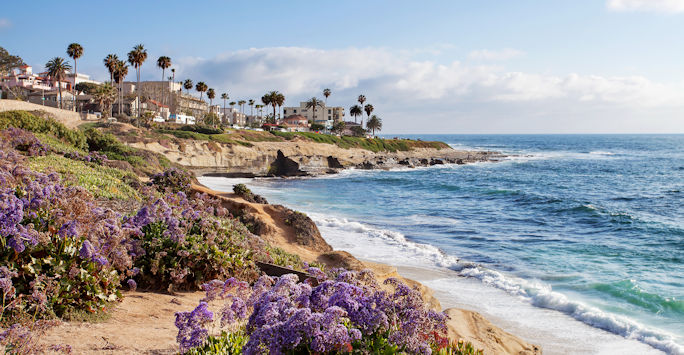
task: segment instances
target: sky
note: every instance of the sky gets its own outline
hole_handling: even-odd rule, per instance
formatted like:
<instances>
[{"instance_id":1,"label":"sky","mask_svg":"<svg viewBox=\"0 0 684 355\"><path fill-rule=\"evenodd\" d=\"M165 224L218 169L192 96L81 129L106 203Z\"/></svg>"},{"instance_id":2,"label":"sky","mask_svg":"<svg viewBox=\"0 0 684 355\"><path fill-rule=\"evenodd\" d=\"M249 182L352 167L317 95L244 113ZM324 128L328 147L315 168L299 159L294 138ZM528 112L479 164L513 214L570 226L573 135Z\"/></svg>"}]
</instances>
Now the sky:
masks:
<instances>
[{"instance_id":1,"label":"sky","mask_svg":"<svg viewBox=\"0 0 684 355\"><path fill-rule=\"evenodd\" d=\"M37 1L11 2L0 6L0 45L39 70L54 56L66 57L66 47L74 41L84 46L84 54L78 63L78 71L104 82L110 76L101 62L110 52L124 58L134 45L142 43L148 51L148 60L142 66L142 80L159 80L162 76L155 59L163 55L171 57L177 80L203 81L219 94L226 92L232 100L256 99L272 89L283 92L288 107L315 96L321 98L324 87L333 90L327 105L343 106L348 111L361 93L375 109L373 113L383 120L383 133L504 133L684 133L684 0L453 0L433 1L377 0L311 1L289 0L233 1ZM132 69L127 80L136 80Z\"/></svg>"}]
</instances>

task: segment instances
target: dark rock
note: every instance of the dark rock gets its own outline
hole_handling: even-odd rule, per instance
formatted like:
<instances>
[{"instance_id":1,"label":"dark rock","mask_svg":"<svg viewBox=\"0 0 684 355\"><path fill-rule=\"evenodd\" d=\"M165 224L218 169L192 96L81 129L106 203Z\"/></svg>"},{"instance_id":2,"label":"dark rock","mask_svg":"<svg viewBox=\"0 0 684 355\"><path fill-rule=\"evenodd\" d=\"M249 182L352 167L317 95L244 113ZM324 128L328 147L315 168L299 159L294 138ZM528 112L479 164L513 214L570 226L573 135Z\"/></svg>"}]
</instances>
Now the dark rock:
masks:
<instances>
[{"instance_id":1,"label":"dark rock","mask_svg":"<svg viewBox=\"0 0 684 355\"><path fill-rule=\"evenodd\" d=\"M428 165L429 163L428 159L420 159L420 163L423 165Z\"/></svg>"},{"instance_id":2,"label":"dark rock","mask_svg":"<svg viewBox=\"0 0 684 355\"><path fill-rule=\"evenodd\" d=\"M281 150L278 150L276 160L270 165L269 173L276 176L305 176L309 174L299 169L299 164L293 160L287 157L283 154Z\"/></svg>"},{"instance_id":3,"label":"dark rock","mask_svg":"<svg viewBox=\"0 0 684 355\"><path fill-rule=\"evenodd\" d=\"M327 159L328 167L330 168L337 169L341 169L345 167L340 163L338 159L332 156L328 156Z\"/></svg>"},{"instance_id":4,"label":"dark rock","mask_svg":"<svg viewBox=\"0 0 684 355\"><path fill-rule=\"evenodd\" d=\"M460 165L464 165L465 163L462 159L458 159L456 162L456 164Z\"/></svg>"},{"instance_id":5,"label":"dark rock","mask_svg":"<svg viewBox=\"0 0 684 355\"><path fill-rule=\"evenodd\" d=\"M370 170L376 168L375 164L369 161L366 161L361 164L357 165L357 168L368 170Z\"/></svg>"},{"instance_id":6,"label":"dark rock","mask_svg":"<svg viewBox=\"0 0 684 355\"><path fill-rule=\"evenodd\" d=\"M284 221L286 225L290 226L294 229L296 236L296 243L304 246L309 247L321 252L325 252L332 251L332 247L324 240L315 224L306 214L278 205L276 208L281 209L284 215Z\"/></svg>"},{"instance_id":7,"label":"dark rock","mask_svg":"<svg viewBox=\"0 0 684 355\"><path fill-rule=\"evenodd\" d=\"M400 165L410 166L411 164L408 158L406 158L398 162L399 166Z\"/></svg>"},{"instance_id":8,"label":"dark rock","mask_svg":"<svg viewBox=\"0 0 684 355\"><path fill-rule=\"evenodd\" d=\"M432 159L429 164L429 165L433 166L434 165L443 165L444 163L444 161L440 159Z\"/></svg>"}]
</instances>

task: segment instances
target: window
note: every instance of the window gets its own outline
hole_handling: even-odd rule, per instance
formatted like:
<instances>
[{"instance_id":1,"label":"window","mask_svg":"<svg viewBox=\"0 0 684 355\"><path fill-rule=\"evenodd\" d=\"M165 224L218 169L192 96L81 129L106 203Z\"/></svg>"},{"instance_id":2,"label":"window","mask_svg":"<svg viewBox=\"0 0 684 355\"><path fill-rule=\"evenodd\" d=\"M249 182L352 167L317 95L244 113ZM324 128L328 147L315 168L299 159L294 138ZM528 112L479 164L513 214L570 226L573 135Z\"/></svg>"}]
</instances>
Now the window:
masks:
<instances>
[{"instance_id":1,"label":"window","mask_svg":"<svg viewBox=\"0 0 684 355\"><path fill-rule=\"evenodd\" d=\"M287 110L285 108L283 111L283 114L287 114Z\"/></svg>"},{"instance_id":2,"label":"window","mask_svg":"<svg viewBox=\"0 0 684 355\"><path fill-rule=\"evenodd\" d=\"M297 110L295 108L294 111L295 115L297 112Z\"/></svg>"},{"instance_id":3,"label":"window","mask_svg":"<svg viewBox=\"0 0 684 355\"><path fill-rule=\"evenodd\" d=\"M328 114L332 113L331 112L331 109L328 109Z\"/></svg>"}]
</instances>

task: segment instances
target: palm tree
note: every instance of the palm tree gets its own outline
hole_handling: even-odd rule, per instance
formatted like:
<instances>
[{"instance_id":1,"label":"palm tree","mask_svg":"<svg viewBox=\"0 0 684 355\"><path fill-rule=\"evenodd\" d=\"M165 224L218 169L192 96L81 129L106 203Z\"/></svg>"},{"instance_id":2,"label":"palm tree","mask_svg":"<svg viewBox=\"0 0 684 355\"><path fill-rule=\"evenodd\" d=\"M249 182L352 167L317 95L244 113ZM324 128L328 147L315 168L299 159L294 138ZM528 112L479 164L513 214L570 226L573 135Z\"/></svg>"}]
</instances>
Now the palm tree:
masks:
<instances>
[{"instance_id":1,"label":"palm tree","mask_svg":"<svg viewBox=\"0 0 684 355\"><path fill-rule=\"evenodd\" d=\"M74 86L76 85L77 67L77 59L79 59L83 54L83 48L80 44L76 43L71 43L68 47L66 52L70 58L71 57L74 61ZM75 104L74 106L74 111L75 109Z\"/></svg>"},{"instance_id":2,"label":"palm tree","mask_svg":"<svg viewBox=\"0 0 684 355\"><path fill-rule=\"evenodd\" d=\"M370 115L374 109L373 105L369 104L368 104L364 106L364 111L367 113L367 117L370 118ZM363 123L362 121L362 125L363 127Z\"/></svg>"},{"instance_id":3,"label":"palm tree","mask_svg":"<svg viewBox=\"0 0 684 355\"><path fill-rule=\"evenodd\" d=\"M366 103L366 97L363 95L359 95L357 100L360 104L362 108L364 104L365 101Z\"/></svg>"},{"instance_id":4,"label":"palm tree","mask_svg":"<svg viewBox=\"0 0 684 355\"><path fill-rule=\"evenodd\" d=\"M193 88L193 81L191 79L187 79L183 82L183 86L186 90L186 92L189 96L189 90Z\"/></svg>"},{"instance_id":5,"label":"palm tree","mask_svg":"<svg viewBox=\"0 0 684 355\"><path fill-rule=\"evenodd\" d=\"M324 107L324 103L316 97L312 97L309 101L306 102L306 108L312 108L313 111L312 120L314 124L316 120L316 108L320 106L320 107Z\"/></svg>"},{"instance_id":6,"label":"palm tree","mask_svg":"<svg viewBox=\"0 0 684 355\"><path fill-rule=\"evenodd\" d=\"M354 116L355 121L354 121L356 124L356 118L357 116L361 116L363 113L361 106L357 105L353 105L355 106L350 107L350 115Z\"/></svg>"},{"instance_id":7,"label":"palm tree","mask_svg":"<svg viewBox=\"0 0 684 355\"><path fill-rule=\"evenodd\" d=\"M138 105L140 105L140 87L141 67L144 62L147 58L147 52L142 44L137 44L128 54L128 61L136 70L136 76L137 80L136 91ZM140 111L138 107L136 114L140 118Z\"/></svg>"},{"instance_id":8,"label":"palm tree","mask_svg":"<svg viewBox=\"0 0 684 355\"><path fill-rule=\"evenodd\" d=\"M117 94L115 89L110 83L106 83L103 85L98 86L93 94L93 98L98 102L102 110L103 118L107 118L110 113L112 104Z\"/></svg>"},{"instance_id":9,"label":"palm tree","mask_svg":"<svg viewBox=\"0 0 684 355\"><path fill-rule=\"evenodd\" d=\"M202 98L203 92L207 91L208 87L204 82L198 82L195 87L195 88L199 93L200 91L200 100L202 100Z\"/></svg>"},{"instance_id":10,"label":"palm tree","mask_svg":"<svg viewBox=\"0 0 684 355\"><path fill-rule=\"evenodd\" d=\"M230 98L229 97L227 93L222 93L221 95L221 99L223 99L223 104L224 102L223 109L223 114L225 117L226 113L226 100Z\"/></svg>"},{"instance_id":11,"label":"palm tree","mask_svg":"<svg viewBox=\"0 0 684 355\"><path fill-rule=\"evenodd\" d=\"M162 86L164 81L165 73L165 69L169 68L171 65L171 58L167 56L160 56L157 61L157 66L162 69L162 78L161 76ZM164 104L164 93L165 89L162 89L161 96L161 103Z\"/></svg>"},{"instance_id":12,"label":"palm tree","mask_svg":"<svg viewBox=\"0 0 684 355\"><path fill-rule=\"evenodd\" d=\"M323 94L325 97L325 102L327 106L327 99L331 94L331 90L328 88L327 88L323 90Z\"/></svg>"},{"instance_id":13,"label":"palm tree","mask_svg":"<svg viewBox=\"0 0 684 355\"><path fill-rule=\"evenodd\" d=\"M59 94L59 108L62 109L62 91L61 82L66 79L66 72L72 68L62 57L56 57L46 63L45 67L48 75L52 81L57 81Z\"/></svg>"},{"instance_id":14,"label":"palm tree","mask_svg":"<svg viewBox=\"0 0 684 355\"><path fill-rule=\"evenodd\" d=\"M120 99L118 107L119 111L119 114L123 113L122 108L123 97L122 84L124 79L128 73L128 65L123 61L118 61L115 66L114 73L114 77L118 85L118 90Z\"/></svg>"},{"instance_id":15,"label":"palm tree","mask_svg":"<svg viewBox=\"0 0 684 355\"><path fill-rule=\"evenodd\" d=\"M213 88L209 88L207 91L207 95L210 100L210 109L213 104L213 100L216 96L215 91Z\"/></svg>"},{"instance_id":16,"label":"palm tree","mask_svg":"<svg viewBox=\"0 0 684 355\"><path fill-rule=\"evenodd\" d=\"M113 74L115 67L116 64L119 60L117 55L115 54L108 54L103 61L105 66L108 70L110 74L110 81L113 86L114 81Z\"/></svg>"},{"instance_id":17,"label":"palm tree","mask_svg":"<svg viewBox=\"0 0 684 355\"><path fill-rule=\"evenodd\" d=\"M244 100L240 100L239 99L238 104L240 107L241 113L244 114L244 104L247 102Z\"/></svg>"},{"instance_id":18,"label":"palm tree","mask_svg":"<svg viewBox=\"0 0 684 355\"><path fill-rule=\"evenodd\" d=\"M285 96L282 93L278 92L277 93L275 99L280 111L282 106L283 106L285 100ZM280 118L280 114L279 112L279 116Z\"/></svg>"},{"instance_id":19,"label":"palm tree","mask_svg":"<svg viewBox=\"0 0 684 355\"><path fill-rule=\"evenodd\" d=\"M372 132L373 136L375 136L375 132L376 130L380 131L382 128L382 119L378 117L375 114L368 119L367 124L367 129L371 129L373 133Z\"/></svg>"},{"instance_id":20,"label":"palm tree","mask_svg":"<svg viewBox=\"0 0 684 355\"><path fill-rule=\"evenodd\" d=\"M255 103L255 100L251 99L248 100L248 104L250 107L250 116L253 116L253 108L255 107L253 107Z\"/></svg>"}]
</instances>

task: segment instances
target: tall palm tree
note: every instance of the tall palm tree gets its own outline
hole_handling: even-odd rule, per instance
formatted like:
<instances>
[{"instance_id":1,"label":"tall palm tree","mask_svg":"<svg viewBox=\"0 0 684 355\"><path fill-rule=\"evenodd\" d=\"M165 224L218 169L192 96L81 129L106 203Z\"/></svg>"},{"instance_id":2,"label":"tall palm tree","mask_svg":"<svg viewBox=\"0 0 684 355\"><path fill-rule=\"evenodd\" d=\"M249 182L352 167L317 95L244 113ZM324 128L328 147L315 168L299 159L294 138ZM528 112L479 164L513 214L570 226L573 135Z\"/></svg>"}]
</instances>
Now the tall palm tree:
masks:
<instances>
[{"instance_id":1,"label":"tall palm tree","mask_svg":"<svg viewBox=\"0 0 684 355\"><path fill-rule=\"evenodd\" d=\"M231 101L229 104L231 107L231 117L234 117L234 107L236 104L236 102L235 101ZM232 122L233 124L236 122Z\"/></svg>"},{"instance_id":2,"label":"tall palm tree","mask_svg":"<svg viewBox=\"0 0 684 355\"><path fill-rule=\"evenodd\" d=\"M370 119L370 115L373 111L374 109L373 105L369 104L368 104L364 106L364 111L366 112L368 119ZM362 125L363 127L363 123L362 121Z\"/></svg>"},{"instance_id":3,"label":"tall palm tree","mask_svg":"<svg viewBox=\"0 0 684 355\"><path fill-rule=\"evenodd\" d=\"M128 73L128 65L123 61L118 61L115 66L114 75L114 79L115 77L117 84L118 82L119 103L118 107L119 111L118 113L121 114L123 113L122 106L123 101L123 97L122 84L124 79Z\"/></svg>"},{"instance_id":4,"label":"tall palm tree","mask_svg":"<svg viewBox=\"0 0 684 355\"><path fill-rule=\"evenodd\" d=\"M375 132L376 130L380 131L382 128L382 119L376 116L377 115L372 115L368 120L366 125L367 129L371 129L373 133L372 132L373 136L375 136Z\"/></svg>"},{"instance_id":5,"label":"tall palm tree","mask_svg":"<svg viewBox=\"0 0 684 355\"><path fill-rule=\"evenodd\" d=\"M362 108L365 101L366 103L366 97L363 95L359 95L357 100L360 104Z\"/></svg>"},{"instance_id":6,"label":"tall palm tree","mask_svg":"<svg viewBox=\"0 0 684 355\"><path fill-rule=\"evenodd\" d=\"M53 81L57 81L58 86L59 98L59 108L62 109L63 108L62 97L62 91L61 82L66 79L66 72L72 68L62 57L56 57L46 63L45 65L49 78Z\"/></svg>"},{"instance_id":7,"label":"tall palm tree","mask_svg":"<svg viewBox=\"0 0 684 355\"><path fill-rule=\"evenodd\" d=\"M275 99L277 104L279 108L279 111L280 112L285 100L285 96L282 93L278 92L277 93ZM279 113L279 117L280 117L280 113Z\"/></svg>"},{"instance_id":8,"label":"tall palm tree","mask_svg":"<svg viewBox=\"0 0 684 355\"><path fill-rule=\"evenodd\" d=\"M128 54L128 61L136 70L136 76L137 80L136 91L138 105L140 105L140 87L141 67L147 58L147 52L142 44L137 44ZM139 107L136 113L137 117L140 117Z\"/></svg>"},{"instance_id":9,"label":"tall palm tree","mask_svg":"<svg viewBox=\"0 0 684 355\"><path fill-rule=\"evenodd\" d=\"M165 69L169 68L171 65L171 58L167 56L160 56L157 61L157 66L162 69L162 76L161 80L162 82L162 87L165 76ZM161 103L164 104L164 94L165 88L163 88L161 92Z\"/></svg>"},{"instance_id":10,"label":"tall palm tree","mask_svg":"<svg viewBox=\"0 0 684 355\"><path fill-rule=\"evenodd\" d=\"M240 100L239 99L238 104L240 107L241 113L244 114L244 106L246 102L245 100Z\"/></svg>"},{"instance_id":11,"label":"tall palm tree","mask_svg":"<svg viewBox=\"0 0 684 355\"><path fill-rule=\"evenodd\" d=\"M113 74L115 67L116 64L119 60L117 55L115 54L108 54L103 61L105 66L108 70L110 74L110 82L113 86L114 81Z\"/></svg>"},{"instance_id":12,"label":"tall palm tree","mask_svg":"<svg viewBox=\"0 0 684 355\"><path fill-rule=\"evenodd\" d=\"M229 97L227 93L222 93L221 95L221 99L223 99L223 115L226 116L226 100L230 98Z\"/></svg>"},{"instance_id":13,"label":"tall palm tree","mask_svg":"<svg viewBox=\"0 0 684 355\"><path fill-rule=\"evenodd\" d=\"M248 104L250 107L250 116L253 116L253 108L255 107L253 107L255 103L255 100L251 99L248 100Z\"/></svg>"},{"instance_id":14,"label":"tall palm tree","mask_svg":"<svg viewBox=\"0 0 684 355\"><path fill-rule=\"evenodd\" d=\"M323 90L323 94L325 97L325 102L327 106L327 99L331 94L331 90L328 88L327 88Z\"/></svg>"},{"instance_id":15,"label":"tall palm tree","mask_svg":"<svg viewBox=\"0 0 684 355\"><path fill-rule=\"evenodd\" d=\"M83 48L80 44L76 43L71 43L68 47L66 52L70 58L71 57L74 61L74 86L75 87L76 83L77 69L77 59L79 59L83 54ZM74 111L76 108L74 104L74 106ZM73 87L72 90L75 89Z\"/></svg>"},{"instance_id":16,"label":"tall palm tree","mask_svg":"<svg viewBox=\"0 0 684 355\"><path fill-rule=\"evenodd\" d=\"M312 97L309 101L306 102L306 108L312 108L313 111L312 120L314 124L316 120L316 108L319 107L323 107L324 103L316 97Z\"/></svg>"},{"instance_id":17,"label":"tall palm tree","mask_svg":"<svg viewBox=\"0 0 684 355\"><path fill-rule=\"evenodd\" d=\"M204 82L198 82L195 87L195 88L199 93L200 91L200 100L202 100L202 98L203 92L207 91L208 87Z\"/></svg>"},{"instance_id":18,"label":"tall palm tree","mask_svg":"<svg viewBox=\"0 0 684 355\"><path fill-rule=\"evenodd\" d=\"M355 121L354 121L356 124L356 118L357 116L361 116L363 113L361 106L357 105L353 105L355 106L350 107L350 115L354 116Z\"/></svg>"},{"instance_id":19,"label":"tall palm tree","mask_svg":"<svg viewBox=\"0 0 684 355\"><path fill-rule=\"evenodd\" d=\"M212 113L213 100L215 97L216 96L215 91L213 88L209 88L207 91L207 95L210 101L209 112ZM212 126L215 126L216 123L213 115L211 115L212 119Z\"/></svg>"},{"instance_id":20,"label":"tall palm tree","mask_svg":"<svg viewBox=\"0 0 684 355\"><path fill-rule=\"evenodd\" d=\"M186 90L186 92L189 96L189 90L193 88L193 81L190 79L186 79L183 83L183 88L187 89Z\"/></svg>"}]
</instances>

